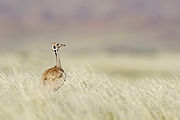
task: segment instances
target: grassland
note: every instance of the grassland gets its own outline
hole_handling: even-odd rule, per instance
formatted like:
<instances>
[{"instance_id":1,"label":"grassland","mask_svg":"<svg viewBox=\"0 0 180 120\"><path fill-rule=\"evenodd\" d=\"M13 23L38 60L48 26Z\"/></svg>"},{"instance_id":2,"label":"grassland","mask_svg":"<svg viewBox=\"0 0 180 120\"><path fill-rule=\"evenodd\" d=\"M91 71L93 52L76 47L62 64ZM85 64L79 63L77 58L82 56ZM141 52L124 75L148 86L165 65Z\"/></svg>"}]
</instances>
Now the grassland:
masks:
<instances>
[{"instance_id":1,"label":"grassland","mask_svg":"<svg viewBox=\"0 0 180 120\"><path fill-rule=\"evenodd\" d=\"M107 55L98 55L93 57L89 57L72 58L68 56L63 56L63 65L67 75L67 80L61 89L56 92L49 91L38 83L42 72L53 64L53 59L49 56L37 54L26 54L22 53L20 54L7 54L1 55L0 66L1 66L0 73L0 120L176 120L180 119L180 76L179 74L180 66L179 62L180 58L178 55L165 55L145 56L123 55L119 56Z\"/></svg>"}]
</instances>

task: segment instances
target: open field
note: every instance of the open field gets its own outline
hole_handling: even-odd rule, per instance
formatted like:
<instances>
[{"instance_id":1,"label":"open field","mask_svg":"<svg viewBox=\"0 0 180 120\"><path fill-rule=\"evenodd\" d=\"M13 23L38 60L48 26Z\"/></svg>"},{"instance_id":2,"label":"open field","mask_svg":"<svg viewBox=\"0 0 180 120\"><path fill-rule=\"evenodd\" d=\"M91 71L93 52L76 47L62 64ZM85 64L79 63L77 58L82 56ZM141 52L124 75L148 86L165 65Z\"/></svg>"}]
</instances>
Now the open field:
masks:
<instances>
[{"instance_id":1,"label":"open field","mask_svg":"<svg viewBox=\"0 0 180 120\"><path fill-rule=\"evenodd\" d=\"M0 120L180 120L180 38L180 0L77 0L52 0L28 0L0 0L0 99ZM52 43L56 41L67 46L62 48L59 53L63 68L67 76L65 83L59 91L50 91L40 85L40 79L43 72L49 68L54 67L55 63L55 57L52 48Z\"/></svg>"},{"instance_id":2,"label":"open field","mask_svg":"<svg viewBox=\"0 0 180 120\"><path fill-rule=\"evenodd\" d=\"M170 55L165 54L149 56L125 55L114 56L112 55L100 55L91 57L83 56L79 58L71 56L73 55L62 56L63 64L65 70L67 74L67 80L61 89L57 92L51 92L39 85L39 81L41 73L55 62L51 56L36 53L30 54L18 53L20 54L1 54L0 67L1 65L0 78L0 94L1 98L0 103L0 120L54 120L83 120L87 119L92 120L137 120L175 120L180 119L180 73L179 75L180 67L179 61L180 57L178 54Z\"/></svg>"}]
</instances>

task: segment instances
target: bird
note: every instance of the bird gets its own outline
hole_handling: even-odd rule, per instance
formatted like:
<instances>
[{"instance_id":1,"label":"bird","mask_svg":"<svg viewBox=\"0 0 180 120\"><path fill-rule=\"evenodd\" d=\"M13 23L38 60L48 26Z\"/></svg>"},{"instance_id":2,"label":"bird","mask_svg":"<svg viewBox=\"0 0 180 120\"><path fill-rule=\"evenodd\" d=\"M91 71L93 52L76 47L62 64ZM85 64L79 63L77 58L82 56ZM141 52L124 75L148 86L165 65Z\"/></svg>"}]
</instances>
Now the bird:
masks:
<instances>
[{"instance_id":1,"label":"bird","mask_svg":"<svg viewBox=\"0 0 180 120\"><path fill-rule=\"evenodd\" d=\"M52 43L52 44L51 48L55 55L56 59L56 65L53 67L44 71L42 74L41 83L44 86L48 86L48 88L50 88L52 90L58 90L64 83L65 80L66 82L66 74L62 68L62 67L59 55L59 49L62 47L66 46L65 44L61 44L57 42L56 42Z\"/></svg>"}]
</instances>

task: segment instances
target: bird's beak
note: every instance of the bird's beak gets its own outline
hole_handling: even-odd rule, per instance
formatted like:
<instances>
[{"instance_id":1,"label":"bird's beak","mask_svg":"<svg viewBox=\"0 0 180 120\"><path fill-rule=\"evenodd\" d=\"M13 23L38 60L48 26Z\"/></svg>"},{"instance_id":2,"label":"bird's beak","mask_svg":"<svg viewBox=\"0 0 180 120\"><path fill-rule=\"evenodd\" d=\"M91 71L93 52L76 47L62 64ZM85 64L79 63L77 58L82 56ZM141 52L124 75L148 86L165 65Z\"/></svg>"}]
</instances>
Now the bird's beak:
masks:
<instances>
[{"instance_id":1,"label":"bird's beak","mask_svg":"<svg viewBox=\"0 0 180 120\"><path fill-rule=\"evenodd\" d=\"M64 44L59 45L62 47L67 46Z\"/></svg>"}]
</instances>

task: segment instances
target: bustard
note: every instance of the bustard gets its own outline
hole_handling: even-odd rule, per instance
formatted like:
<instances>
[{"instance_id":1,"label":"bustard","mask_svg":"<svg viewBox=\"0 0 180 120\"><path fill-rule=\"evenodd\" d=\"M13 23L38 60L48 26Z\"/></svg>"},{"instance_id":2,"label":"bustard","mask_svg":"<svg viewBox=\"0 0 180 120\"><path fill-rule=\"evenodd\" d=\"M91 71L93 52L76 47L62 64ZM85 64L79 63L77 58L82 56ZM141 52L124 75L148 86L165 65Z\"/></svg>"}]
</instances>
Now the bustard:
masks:
<instances>
[{"instance_id":1,"label":"bustard","mask_svg":"<svg viewBox=\"0 0 180 120\"><path fill-rule=\"evenodd\" d=\"M59 42L54 42L52 45L52 51L54 51L56 59L56 63L55 67L53 67L47 70L42 74L41 83L46 86L47 86L52 90L58 90L63 84L66 79L66 75L63 69L62 68L60 59L58 51L60 50L58 49L64 46L66 46L66 45L58 43Z\"/></svg>"}]
</instances>

